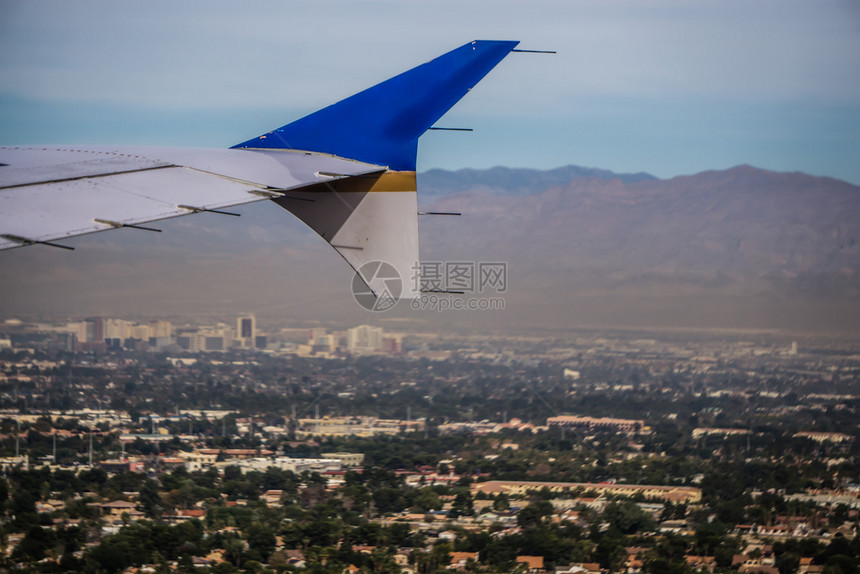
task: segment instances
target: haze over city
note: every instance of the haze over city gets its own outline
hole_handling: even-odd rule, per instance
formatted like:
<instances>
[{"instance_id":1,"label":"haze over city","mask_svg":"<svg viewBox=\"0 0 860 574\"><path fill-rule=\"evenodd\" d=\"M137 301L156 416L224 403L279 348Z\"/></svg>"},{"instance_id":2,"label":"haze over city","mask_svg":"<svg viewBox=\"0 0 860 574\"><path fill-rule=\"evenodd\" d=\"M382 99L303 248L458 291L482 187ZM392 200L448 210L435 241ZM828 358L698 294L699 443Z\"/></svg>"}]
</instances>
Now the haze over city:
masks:
<instances>
[{"instance_id":1,"label":"haze over city","mask_svg":"<svg viewBox=\"0 0 860 574\"><path fill-rule=\"evenodd\" d=\"M713 3L547 2L532 4L437 3L429 5L327 3L324 7L266 2L242 7L231 3L150 4L146 10L110 3L4 2L0 22L0 140L1 144L80 143L228 146L323 106L473 38L515 38L526 49L556 49L559 54L512 54L443 119L446 125L475 128L472 133L430 132L420 140L419 185L433 186L432 167L455 172L420 201L465 213L458 221L422 220L422 257L445 261L506 261L512 278L505 312L453 314L400 313L400 318L433 323L569 327L574 324L846 330L857 326L857 187L790 176L751 183L749 173L728 171L709 221L707 198L692 199L700 182L672 177L745 164L776 172L800 172L858 183L860 80L851 72L860 41L858 11L852 3ZM328 247L286 212L260 205L242 208L237 222L206 215L164 223L159 236L122 231L71 240L75 254L32 248L3 253L2 314L162 314L251 311L282 319L360 320L366 314L350 297L351 273ZM525 189L532 197L512 200L479 193L524 194L475 176L467 189L456 184L459 168L509 167L551 170L570 164L651 175L668 183L649 187L657 202L633 205L607 189L594 191L603 203L593 214L606 236L596 243L588 239L576 199L590 183L565 177ZM712 228L708 237L672 232L686 226ZM550 221L544 207L558 203L567 220ZM499 236L498 224L524 230L522 237ZM761 200L765 189L772 197L796 188L790 199ZM625 193L637 198L644 183L627 183ZM731 220L743 213L751 218L742 225ZM627 212L636 220L616 228ZM538 183L538 171L525 176Z\"/></svg>"}]
</instances>

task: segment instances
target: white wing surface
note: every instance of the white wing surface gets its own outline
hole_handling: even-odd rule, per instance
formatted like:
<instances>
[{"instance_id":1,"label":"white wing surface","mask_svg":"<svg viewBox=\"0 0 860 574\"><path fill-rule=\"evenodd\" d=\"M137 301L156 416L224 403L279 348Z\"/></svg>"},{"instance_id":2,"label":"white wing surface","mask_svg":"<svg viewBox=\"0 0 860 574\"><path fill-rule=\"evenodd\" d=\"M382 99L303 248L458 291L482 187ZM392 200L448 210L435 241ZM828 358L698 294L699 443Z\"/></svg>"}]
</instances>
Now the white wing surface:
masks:
<instances>
[{"instance_id":1,"label":"white wing surface","mask_svg":"<svg viewBox=\"0 0 860 574\"><path fill-rule=\"evenodd\" d=\"M253 151L247 150L182 148L33 147L0 147L0 229L0 250L38 243L61 246L60 239L122 227L140 226L159 220L205 211L220 211L228 207L275 198L289 198L289 191L355 176L367 176L384 171L384 167L336 158L322 154L280 150Z\"/></svg>"}]
</instances>

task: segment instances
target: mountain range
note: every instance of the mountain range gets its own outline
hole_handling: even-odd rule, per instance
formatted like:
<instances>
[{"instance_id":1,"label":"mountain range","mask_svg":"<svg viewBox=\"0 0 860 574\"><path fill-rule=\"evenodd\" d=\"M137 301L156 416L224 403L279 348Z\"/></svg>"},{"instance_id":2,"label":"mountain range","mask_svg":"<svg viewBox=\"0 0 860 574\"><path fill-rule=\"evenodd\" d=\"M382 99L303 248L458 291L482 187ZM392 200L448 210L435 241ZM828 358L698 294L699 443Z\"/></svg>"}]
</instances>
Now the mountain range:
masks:
<instances>
[{"instance_id":1,"label":"mountain range","mask_svg":"<svg viewBox=\"0 0 860 574\"><path fill-rule=\"evenodd\" d=\"M499 166L483 170L466 168L454 171L439 169L431 169L420 174L419 187L422 198L432 198L464 191L487 191L494 194L515 195L527 195L539 192L553 187L566 185L573 180L587 178L606 180L619 180L625 183L657 180L655 176L645 173L617 173L607 170L570 165L549 170L540 170L524 168L513 168Z\"/></svg>"},{"instance_id":2,"label":"mountain range","mask_svg":"<svg viewBox=\"0 0 860 574\"><path fill-rule=\"evenodd\" d=\"M560 316L600 323L611 314L615 323L695 324L792 327L837 326L851 328L860 308L860 188L841 181L795 173L778 173L745 166L662 180L640 174L630 178L585 175L523 195L519 181L498 194L481 185L439 198L429 206L435 211L463 211L463 218L436 217L422 227L424 245L432 241L429 252L444 258L457 254L509 261L513 277L528 286L532 307L541 306L546 317Z\"/></svg>"},{"instance_id":3,"label":"mountain range","mask_svg":"<svg viewBox=\"0 0 860 574\"><path fill-rule=\"evenodd\" d=\"M761 328L860 331L860 187L842 181L799 173L777 173L747 165L661 180L645 173L625 174L572 166L545 171L496 167L488 170L430 171L419 174L420 203L429 210L463 212L462 217L421 216L422 259L433 262L505 262L509 284L503 312L418 313L405 309L386 315L368 315L353 302L349 291L351 273L321 240L286 212L269 205L247 206L241 218L200 215L164 223L162 235L119 231L76 239L74 253L35 247L2 253L0 314L13 315L57 312L110 315L209 314L216 317L251 311L273 319L366 321L388 319L440 325L463 325L498 329L520 327L568 328L585 325L619 325L643 327Z\"/></svg>"}]
</instances>

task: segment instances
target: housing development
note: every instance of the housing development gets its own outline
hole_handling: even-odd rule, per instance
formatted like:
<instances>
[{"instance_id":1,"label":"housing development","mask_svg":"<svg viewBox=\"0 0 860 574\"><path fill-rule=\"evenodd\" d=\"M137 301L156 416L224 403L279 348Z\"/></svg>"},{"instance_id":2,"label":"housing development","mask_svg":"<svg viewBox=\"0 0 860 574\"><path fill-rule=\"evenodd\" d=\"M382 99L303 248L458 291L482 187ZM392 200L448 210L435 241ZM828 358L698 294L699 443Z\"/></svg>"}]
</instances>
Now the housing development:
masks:
<instances>
[{"instance_id":1,"label":"housing development","mask_svg":"<svg viewBox=\"0 0 860 574\"><path fill-rule=\"evenodd\" d=\"M255 316L243 316L208 325L185 325L178 321L93 318L31 322L11 320L0 326L0 563L4 569L38 572L401 572L416 574L447 571L540 573L653 572L855 572L860 558L860 466L857 455L860 342L777 333L630 332L599 330L498 336L426 333L369 326L258 326Z\"/></svg>"}]
</instances>

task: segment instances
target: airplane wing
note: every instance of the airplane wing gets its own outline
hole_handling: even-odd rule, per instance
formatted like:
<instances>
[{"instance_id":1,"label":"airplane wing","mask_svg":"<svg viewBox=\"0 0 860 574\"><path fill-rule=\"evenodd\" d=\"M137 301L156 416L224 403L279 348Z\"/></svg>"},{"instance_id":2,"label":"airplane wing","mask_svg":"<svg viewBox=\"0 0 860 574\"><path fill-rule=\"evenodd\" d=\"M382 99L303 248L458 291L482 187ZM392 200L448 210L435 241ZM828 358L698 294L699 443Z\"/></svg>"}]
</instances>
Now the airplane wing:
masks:
<instances>
[{"instance_id":1,"label":"airplane wing","mask_svg":"<svg viewBox=\"0 0 860 574\"><path fill-rule=\"evenodd\" d=\"M152 229L143 225L159 220L202 212L222 213L225 208L258 201L289 197L290 190L356 176L371 176L384 172L385 168L323 155L284 151L245 151L218 149L122 147L70 147L0 147L0 233L0 250L41 243L68 248L57 241L71 237L122 227Z\"/></svg>"},{"instance_id":2,"label":"airplane wing","mask_svg":"<svg viewBox=\"0 0 860 574\"><path fill-rule=\"evenodd\" d=\"M63 146L0 147L0 250L39 244L71 249L60 242L70 237L119 228L156 231L151 222L205 211L235 216L225 208L268 199L293 213L326 240L353 267L375 297L411 298L418 297L418 221L416 171L417 139L515 47L516 41L474 41L373 87L287 125L227 149L140 147ZM388 291L390 284L378 273L381 262L395 270L403 286L397 294Z\"/></svg>"}]
</instances>

